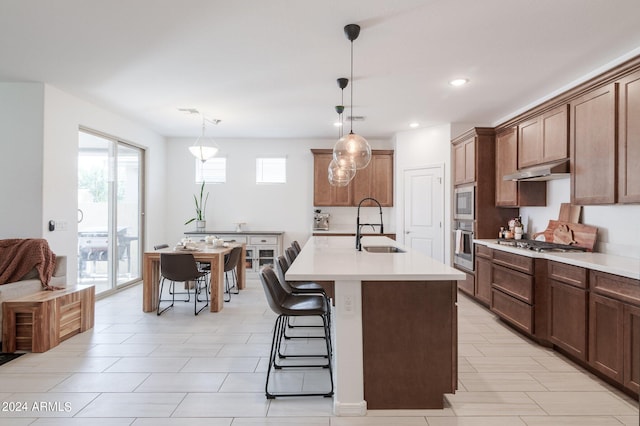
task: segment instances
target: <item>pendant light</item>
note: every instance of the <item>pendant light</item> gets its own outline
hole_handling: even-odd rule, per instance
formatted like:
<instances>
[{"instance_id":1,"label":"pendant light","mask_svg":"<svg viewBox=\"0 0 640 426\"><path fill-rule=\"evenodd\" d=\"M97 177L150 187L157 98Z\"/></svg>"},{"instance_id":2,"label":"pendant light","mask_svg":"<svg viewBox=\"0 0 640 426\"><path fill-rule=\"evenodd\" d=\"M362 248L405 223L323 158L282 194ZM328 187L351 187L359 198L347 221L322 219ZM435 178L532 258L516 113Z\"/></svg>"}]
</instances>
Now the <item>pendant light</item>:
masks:
<instances>
[{"instance_id":1,"label":"pendant light","mask_svg":"<svg viewBox=\"0 0 640 426\"><path fill-rule=\"evenodd\" d=\"M329 183L333 186L347 186L356 174L356 165L354 160L349 157L343 157L337 160L334 157L331 161L328 167L328 177ZM339 131L338 131L340 139L343 134L343 120L342 116L344 109L344 99L343 92L348 84L348 79L344 78L340 78L336 80L341 91L341 105L337 105L335 109L338 114Z\"/></svg>"},{"instance_id":2,"label":"pendant light","mask_svg":"<svg viewBox=\"0 0 640 426\"><path fill-rule=\"evenodd\" d=\"M351 125L349 134L340 138L334 147L333 151L334 159L339 162L346 157L351 158L355 163L358 170L365 168L369 163L371 159L371 148L365 138L353 132L353 66L353 41L358 38L360 31L360 26L356 24L349 24L344 27L345 34L351 43Z\"/></svg>"},{"instance_id":3,"label":"pendant light","mask_svg":"<svg viewBox=\"0 0 640 426\"><path fill-rule=\"evenodd\" d=\"M209 159L215 156L218 151L218 148L214 141L210 138L205 138L205 130L206 120L216 125L222 120L215 119L206 119L203 113L202 116L202 132L201 136L197 139L193 145L189 147L189 151L197 158L204 163Z\"/></svg>"}]
</instances>

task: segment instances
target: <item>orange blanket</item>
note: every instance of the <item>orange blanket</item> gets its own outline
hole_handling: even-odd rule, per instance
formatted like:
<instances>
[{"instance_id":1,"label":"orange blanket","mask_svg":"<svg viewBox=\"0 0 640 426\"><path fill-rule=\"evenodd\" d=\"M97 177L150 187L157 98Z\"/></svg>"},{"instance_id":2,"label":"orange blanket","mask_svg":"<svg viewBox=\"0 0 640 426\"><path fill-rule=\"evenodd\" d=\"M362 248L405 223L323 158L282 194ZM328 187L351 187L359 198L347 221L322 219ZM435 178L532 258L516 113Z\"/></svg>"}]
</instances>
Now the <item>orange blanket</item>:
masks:
<instances>
[{"instance_id":1,"label":"orange blanket","mask_svg":"<svg viewBox=\"0 0 640 426\"><path fill-rule=\"evenodd\" d=\"M55 266L55 261L56 257L49 247L48 242L43 239L5 239L0 241L0 285L19 281L23 277L35 267L44 289L55 289L49 285Z\"/></svg>"}]
</instances>

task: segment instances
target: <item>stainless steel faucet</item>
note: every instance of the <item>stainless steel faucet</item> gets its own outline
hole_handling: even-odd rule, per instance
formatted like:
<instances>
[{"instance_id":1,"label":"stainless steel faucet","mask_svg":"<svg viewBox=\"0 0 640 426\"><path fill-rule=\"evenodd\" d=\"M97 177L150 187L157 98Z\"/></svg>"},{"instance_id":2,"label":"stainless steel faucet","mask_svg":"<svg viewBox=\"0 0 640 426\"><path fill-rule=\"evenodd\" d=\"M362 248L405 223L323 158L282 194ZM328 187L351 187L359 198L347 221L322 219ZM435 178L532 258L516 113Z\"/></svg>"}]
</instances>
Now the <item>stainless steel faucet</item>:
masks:
<instances>
[{"instance_id":1,"label":"stainless steel faucet","mask_svg":"<svg viewBox=\"0 0 640 426\"><path fill-rule=\"evenodd\" d=\"M357 251L362 251L361 240L361 228L364 226L371 226L373 230L375 226L380 226L380 234L384 233L383 225L382 212L381 204L375 199L370 197L368 197L361 200L358 205L357 215L357 219L356 240L355 242ZM363 202L370 200L374 202L378 205L379 209L380 219L380 223L376 224L369 223L365 223L361 224L360 221L360 208Z\"/></svg>"}]
</instances>

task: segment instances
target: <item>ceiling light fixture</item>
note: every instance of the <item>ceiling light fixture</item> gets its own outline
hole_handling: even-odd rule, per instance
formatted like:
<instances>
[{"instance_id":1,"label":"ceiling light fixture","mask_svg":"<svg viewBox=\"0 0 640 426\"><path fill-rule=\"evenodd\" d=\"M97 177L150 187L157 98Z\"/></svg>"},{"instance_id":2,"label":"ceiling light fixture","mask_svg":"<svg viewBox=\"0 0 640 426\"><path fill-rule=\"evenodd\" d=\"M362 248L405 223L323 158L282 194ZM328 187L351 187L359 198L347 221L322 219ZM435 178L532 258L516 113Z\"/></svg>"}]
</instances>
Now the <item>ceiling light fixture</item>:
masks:
<instances>
[{"instance_id":1,"label":"ceiling light fixture","mask_svg":"<svg viewBox=\"0 0 640 426\"><path fill-rule=\"evenodd\" d=\"M460 78L458 79L454 79L450 81L449 82L450 85L456 87L462 86L468 83L469 81L469 80L464 78Z\"/></svg>"},{"instance_id":2,"label":"ceiling light fixture","mask_svg":"<svg viewBox=\"0 0 640 426\"><path fill-rule=\"evenodd\" d=\"M189 147L189 151L197 158L204 163L209 159L215 156L219 149L218 147L212 139L205 136L206 122L209 122L215 125L219 124L222 121L218 119L208 119L196 110L190 113L199 113L202 117L202 131L201 136L197 139L193 145Z\"/></svg>"},{"instance_id":3,"label":"ceiling light fixture","mask_svg":"<svg viewBox=\"0 0 640 426\"><path fill-rule=\"evenodd\" d=\"M356 165L354 160L348 156L337 159L332 159L328 167L328 177L329 183L333 186L347 186L356 174ZM344 88L346 88L349 80L346 78L340 78L336 80L341 91L341 105L335 106L335 110L338 114L338 119L339 129L338 134L339 140L343 135L343 125L344 99Z\"/></svg>"},{"instance_id":4,"label":"ceiling light fixture","mask_svg":"<svg viewBox=\"0 0 640 426\"><path fill-rule=\"evenodd\" d=\"M339 162L344 161L348 157L354 161L357 169L363 169L368 165L371 159L371 148L365 138L353 132L353 107L354 103L353 94L353 41L358 38L360 31L360 26L356 24L349 24L344 27L344 32L351 44L351 117L351 128L349 134L340 138L334 147L333 152L334 159Z\"/></svg>"}]
</instances>

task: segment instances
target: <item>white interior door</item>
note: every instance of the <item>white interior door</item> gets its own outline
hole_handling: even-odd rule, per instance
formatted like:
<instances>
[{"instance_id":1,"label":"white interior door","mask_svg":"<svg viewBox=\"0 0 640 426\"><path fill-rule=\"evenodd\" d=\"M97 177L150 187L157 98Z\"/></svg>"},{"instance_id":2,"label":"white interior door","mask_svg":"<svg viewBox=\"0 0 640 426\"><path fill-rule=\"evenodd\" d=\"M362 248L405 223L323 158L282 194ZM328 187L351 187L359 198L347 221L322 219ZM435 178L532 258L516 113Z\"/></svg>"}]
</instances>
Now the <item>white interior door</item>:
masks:
<instances>
[{"instance_id":1,"label":"white interior door","mask_svg":"<svg viewBox=\"0 0 640 426\"><path fill-rule=\"evenodd\" d=\"M443 166L432 166L423 168L404 170L404 240L406 245L444 263L444 234L443 219L444 215L443 188Z\"/></svg>"}]
</instances>

